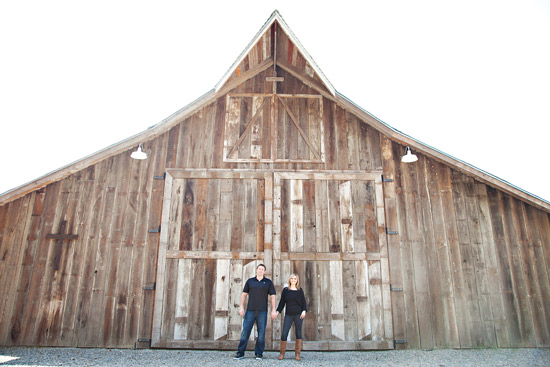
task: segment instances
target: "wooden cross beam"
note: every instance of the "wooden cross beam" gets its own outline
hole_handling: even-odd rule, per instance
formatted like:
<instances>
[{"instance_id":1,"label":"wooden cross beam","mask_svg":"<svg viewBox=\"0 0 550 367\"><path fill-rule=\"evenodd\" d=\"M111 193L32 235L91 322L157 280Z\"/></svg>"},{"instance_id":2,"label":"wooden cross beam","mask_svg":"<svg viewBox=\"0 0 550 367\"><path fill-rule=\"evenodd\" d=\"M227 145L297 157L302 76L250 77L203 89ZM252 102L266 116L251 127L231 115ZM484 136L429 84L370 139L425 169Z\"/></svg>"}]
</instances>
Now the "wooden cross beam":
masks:
<instances>
[{"instance_id":1,"label":"wooden cross beam","mask_svg":"<svg viewBox=\"0 0 550 367\"><path fill-rule=\"evenodd\" d=\"M61 242L65 241L69 241L78 239L78 234L65 234L66 227L67 223L66 221L62 221L59 228L59 234L46 234L46 239L54 239Z\"/></svg>"},{"instance_id":2,"label":"wooden cross beam","mask_svg":"<svg viewBox=\"0 0 550 367\"><path fill-rule=\"evenodd\" d=\"M279 77L276 76L272 77L266 77L266 81L274 82L273 83L273 94L276 94L277 87L276 84L278 82L282 82L284 81L284 77Z\"/></svg>"}]
</instances>

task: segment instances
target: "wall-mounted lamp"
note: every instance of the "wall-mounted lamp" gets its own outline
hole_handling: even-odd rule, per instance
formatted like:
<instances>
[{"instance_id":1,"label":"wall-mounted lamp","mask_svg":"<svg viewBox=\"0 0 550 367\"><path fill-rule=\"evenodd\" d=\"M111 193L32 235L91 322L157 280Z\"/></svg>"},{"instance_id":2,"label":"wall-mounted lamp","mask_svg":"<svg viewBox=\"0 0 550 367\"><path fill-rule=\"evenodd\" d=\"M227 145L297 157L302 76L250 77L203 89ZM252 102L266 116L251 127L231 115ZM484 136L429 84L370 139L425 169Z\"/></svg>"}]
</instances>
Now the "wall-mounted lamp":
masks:
<instances>
[{"instance_id":1,"label":"wall-mounted lamp","mask_svg":"<svg viewBox=\"0 0 550 367\"><path fill-rule=\"evenodd\" d=\"M414 154L411 153L410 147L407 146L407 150L405 155L403 156L402 157L401 161L405 163L409 163L416 162L418 159L418 157Z\"/></svg>"},{"instance_id":2,"label":"wall-mounted lamp","mask_svg":"<svg viewBox=\"0 0 550 367\"><path fill-rule=\"evenodd\" d=\"M147 153L143 152L142 149L142 144L140 143L137 150L131 153L131 158L140 160L144 160L147 159Z\"/></svg>"}]
</instances>

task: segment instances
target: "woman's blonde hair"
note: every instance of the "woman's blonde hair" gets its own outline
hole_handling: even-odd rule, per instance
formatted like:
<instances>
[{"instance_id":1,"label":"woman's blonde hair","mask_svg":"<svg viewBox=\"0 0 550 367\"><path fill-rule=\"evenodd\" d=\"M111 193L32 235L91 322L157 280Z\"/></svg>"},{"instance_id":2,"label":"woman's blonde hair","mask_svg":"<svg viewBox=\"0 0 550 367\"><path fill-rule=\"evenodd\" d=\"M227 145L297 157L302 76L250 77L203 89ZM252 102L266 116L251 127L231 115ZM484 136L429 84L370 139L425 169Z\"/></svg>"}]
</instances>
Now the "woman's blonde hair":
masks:
<instances>
[{"instance_id":1,"label":"woman's blonde hair","mask_svg":"<svg viewBox=\"0 0 550 367\"><path fill-rule=\"evenodd\" d=\"M297 281L296 286L297 289L300 289L299 282L300 284L299 276L296 274L291 274L289 277L288 282L288 286L289 288L291 284L290 282L290 278L295 277L296 277Z\"/></svg>"}]
</instances>

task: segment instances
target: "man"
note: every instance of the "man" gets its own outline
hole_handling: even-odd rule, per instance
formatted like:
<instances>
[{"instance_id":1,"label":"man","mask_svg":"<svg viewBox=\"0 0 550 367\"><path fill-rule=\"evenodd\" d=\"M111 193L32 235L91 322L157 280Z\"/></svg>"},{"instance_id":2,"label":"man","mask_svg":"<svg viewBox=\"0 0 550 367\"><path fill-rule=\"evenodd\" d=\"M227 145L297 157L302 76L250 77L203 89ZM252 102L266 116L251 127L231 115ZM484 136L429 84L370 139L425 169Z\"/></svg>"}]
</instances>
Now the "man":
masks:
<instances>
[{"instance_id":1,"label":"man","mask_svg":"<svg viewBox=\"0 0 550 367\"><path fill-rule=\"evenodd\" d=\"M244 358L244 354L254 323L256 323L258 335L255 346L255 357L259 360L263 359L263 354L265 347L265 332L267 321L267 310L268 296L271 301L271 316L272 320L276 318L277 314L275 304L275 296L276 292L272 281L264 276L266 269L265 264L259 264L256 270L256 276L247 280L244 286L240 302L239 314L244 318L242 331L237 353L233 359L240 359ZM243 305L248 295L248 305L245 313Z\"/></svg>"}]
</instances>

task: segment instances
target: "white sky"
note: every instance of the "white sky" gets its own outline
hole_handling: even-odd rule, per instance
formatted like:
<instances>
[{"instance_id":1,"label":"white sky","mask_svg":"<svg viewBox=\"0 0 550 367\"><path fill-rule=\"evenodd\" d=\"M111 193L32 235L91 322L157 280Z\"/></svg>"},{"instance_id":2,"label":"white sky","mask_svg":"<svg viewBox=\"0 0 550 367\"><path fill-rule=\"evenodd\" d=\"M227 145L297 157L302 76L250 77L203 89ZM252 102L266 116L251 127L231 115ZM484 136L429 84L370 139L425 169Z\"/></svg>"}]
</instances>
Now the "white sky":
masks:
<instances>
[{"instance_id":1,"label":"white sky","mask_svg":"<svg viewBox=\"0 0 550 367\"><path fill-rule=\"evenodd\" d=\"M544 161L550 150L550 0L484 1L360 1L289 1L194 1L189 3L182 1L0 1L0 194L136 134L157 123L212 89L248 44L274 10L278 9L284 19L336 89L355 103L393 127L424 143L488 172L544 199L550 200L550 170Z\"/></svg>"}]
</instances>

